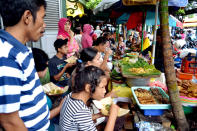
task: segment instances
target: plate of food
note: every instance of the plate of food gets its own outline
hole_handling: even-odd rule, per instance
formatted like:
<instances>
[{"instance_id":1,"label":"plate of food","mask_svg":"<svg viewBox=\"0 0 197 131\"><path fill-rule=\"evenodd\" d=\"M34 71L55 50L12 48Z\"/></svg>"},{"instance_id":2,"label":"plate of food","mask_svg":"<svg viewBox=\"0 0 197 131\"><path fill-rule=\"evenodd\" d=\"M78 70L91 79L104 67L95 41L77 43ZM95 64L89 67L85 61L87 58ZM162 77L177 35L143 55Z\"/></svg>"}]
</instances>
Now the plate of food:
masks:
<instances>
[{"instance_id":1,"label":"plate of food","mask_svg":"<svg viewBox=\"0 0 197 131\"><path fill-rule=\"evenodd\" d=\"M72 64L76 63L76 62L78 58L76 56L72 56L65 60L67 63L71 63Z\"/></svg>"},{"instance_id":2,"label":"plate of food","mask_svg":"<svg viewBox=\"0 0 197 131\"><path fill-rule=\"evenodd\" d=\"M107 97L99 101L97 100L93 100L93 102L98 109L100 109L102 114L106 116L110 116L109 115L110 108L113 102L113 99L111 97ZM128 109L127 109L120 108L118 113L118 117L120 117L125 115L130 112L129 111Z\"/></svg>"},{"instance_id":3,"label":"plate of food","mask_svg":"<svg viewBox=\"0 0 197 131\"><path fill-rule=\"evenodd\" d=\"M51 96L60 95L64 93L68 90L68 86L67 86L63 88L60 87L51 82L49 83L48 83L44 85L43 84L43 89L46 94Z\"/></svg>"},{"instance_id":4,"label":"plate of food","mask_svg":"<svg viewBox=\"0 0 197 131\"><path fill-rule=\"evenodd\" d=\"M139 55L139 53L137 52L129 52L131 53L126 53L127 56L133 57L137 58Z\"/></svg>"}]
</instances>

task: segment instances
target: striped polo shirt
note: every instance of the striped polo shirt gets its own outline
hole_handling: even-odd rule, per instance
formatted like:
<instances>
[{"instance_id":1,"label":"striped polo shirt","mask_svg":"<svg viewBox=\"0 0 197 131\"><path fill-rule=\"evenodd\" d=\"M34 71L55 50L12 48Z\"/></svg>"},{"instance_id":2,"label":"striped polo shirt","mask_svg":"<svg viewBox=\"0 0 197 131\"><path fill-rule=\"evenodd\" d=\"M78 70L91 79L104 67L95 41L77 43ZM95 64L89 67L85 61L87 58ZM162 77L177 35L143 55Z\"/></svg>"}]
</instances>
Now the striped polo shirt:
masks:
<instances>
[{"instance_id":1,"label":"striped polo shirt","mask_svg":"<svg viewBox=\"0 0 197 131\"><path fill-rule=\"evenodd\" d=\"M94 123L92 119L92 114L89 108L86 106L82 100L75 99L71 97L72 93L70 93L65 100L62 106L60 114L60 123L59 123L61 131L96 131L96 128Z\"/></svg>"},{"instance_id":2,"label":"striped polo shirt","mask_svg":"<svg viewBox=\"0 0 197 131\"><path fill-rule=\"evenodd\" d=\"M0 30L0 113L11 113L19 110L19 117L24 121L25 126L30 130L47 130L49 125L49 110L47 104L46 95L45 95L41 86L40 81L35 69L35 65L31 49L28 48L21 43L12 36L7 32L3 30Z\"/></svg>"}]
</instances>

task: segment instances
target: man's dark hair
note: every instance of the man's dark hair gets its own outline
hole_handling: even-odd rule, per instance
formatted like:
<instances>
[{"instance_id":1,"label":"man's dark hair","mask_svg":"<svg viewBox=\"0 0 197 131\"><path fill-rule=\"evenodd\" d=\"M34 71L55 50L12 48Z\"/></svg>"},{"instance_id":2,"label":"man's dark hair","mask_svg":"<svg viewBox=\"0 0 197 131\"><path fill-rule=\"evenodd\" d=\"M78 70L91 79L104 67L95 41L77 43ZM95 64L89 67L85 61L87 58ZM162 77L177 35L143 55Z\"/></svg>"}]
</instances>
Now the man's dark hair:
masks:
<instances>
[{"instance_id":1,"label":"man's dark hair","mask_svg":"<svg viewBox=\"0 0 197 131\"><path fill-rule=\"evenodd\" d=\"M121 34L120 33L119 38L124 36Z\"/></svg>"},{"instance_id":2,"label":"man's dark hair","mask_svg":"<svg viewBox=\"0 0 197 131\"><path fill-rule=\"evenodd\" d=\"M57 39L54 43L55 50L58 52L58 48L60 48L64 45L67 45L68 39L63 40L61 39Z\"/></svg>"},{"instance_id":3,"label":"man's dark hair","mask_svg":"<svg viewBox=\"0 0 197 131\"><path fill-rule=\"evenodd\" d=\"M93 66L87 66L89 67L81 68L81 70L76 74L75 79L75 83L72 90L74 93L78 93L85 90L86 83L87 85L88 83L91 87L91 93L94 93L96 88L99 84L101 81L101 76L105 76L105 74L103 70L97 67Z\"/></svg>"},{"instance_id":4,"label":"man's dark hair","mask_svg":"<svg viewBox=\"0 0 197 131\"><path fill-rule=\"evenodd\" d=\"M105 32L103 35L103 37L107 37L106 38L112 34L109 32Z\"/></svg>"},{"instance_id":5,"label":"man's dark hair","mask_svg":"<svg viewBox=\"0 0 197 131\"><path fill-rule=\"evenodd\" d=\"M8 27L9 26L13 26L17 24L20 20L25 11L28 10L32 13L33 19L35 23L36 17L36 15L37 11L41 8L39 7L44 6L45 10L46 8L46 1L44 0L0 0L0 15L2 16L3 20L3 22L4 26Z\"/></svg>"},{"instance_id":6,"label":"man's dark hair","mask_svg":"<svg viewBox=\"0 0 197 131\"><path fill-rule=\"evenodd\" d=\"M74 30L75 35L76 34L80 34L81 30L81 28L79 27L75 29Z\"/></svg>"},{"instance_id":7,"label":"man's dark hair","mask_svg":"<svg viewBox=\"0 0 197 131\"><path fill-rule=\"evenodd\" d=\"M44 71L47 67L48 66L47 63L49 61L49 57L48 56L43 50L36 48L32 48L32 51L35 63L35 67L37 72L42 71Z\"/></svg>"},{"instance_id":8,"label":"man's dark hair","mask_svg":"<svg viewBox=\"0 0 197 131\"><path fill-rule=\"evenodd\" d=\"M104 45L105 45L107 41L110 41L105 37L99 37L96 41L93 46Z\"/></svg>"}]
</instances>

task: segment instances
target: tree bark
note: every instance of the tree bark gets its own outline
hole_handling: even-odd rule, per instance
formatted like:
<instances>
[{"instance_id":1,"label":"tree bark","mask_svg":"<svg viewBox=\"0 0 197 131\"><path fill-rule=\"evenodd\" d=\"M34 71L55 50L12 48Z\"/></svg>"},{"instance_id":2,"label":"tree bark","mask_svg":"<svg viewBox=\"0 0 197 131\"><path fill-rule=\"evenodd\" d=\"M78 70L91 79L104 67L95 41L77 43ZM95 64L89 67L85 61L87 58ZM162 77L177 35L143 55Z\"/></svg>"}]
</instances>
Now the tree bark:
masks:
<instances>
[{"instance_id":1,"label":"tree bark","mask_svg":"<svg viewBox=\"0 0 197 131\"><path fill-rule=\"evenodd\" d=\"M179 91L177 87L177 82L174 67L174 62L172 52L171 44L170 39L169 25L168 18L169 20L168 7L168 0L161 0L160 3L160 15L162 38L163 53L164 59L164 64L166 81L169 93L171 103L172 107L173 114L177 123L178 129L180 131L188 131L189 129L189 127L183 110L179 95Z\"/></svg>"}]
</instances>

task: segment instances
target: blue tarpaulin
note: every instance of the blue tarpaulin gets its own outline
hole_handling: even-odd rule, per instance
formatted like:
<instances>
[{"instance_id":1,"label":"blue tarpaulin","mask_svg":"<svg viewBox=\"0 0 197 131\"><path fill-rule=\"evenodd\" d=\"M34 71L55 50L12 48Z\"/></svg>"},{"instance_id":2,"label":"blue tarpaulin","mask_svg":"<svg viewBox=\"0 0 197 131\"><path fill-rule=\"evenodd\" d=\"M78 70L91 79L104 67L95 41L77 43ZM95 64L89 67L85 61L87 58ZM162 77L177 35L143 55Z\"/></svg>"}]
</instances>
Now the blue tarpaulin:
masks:
<instances>
[{"instance_id":1,"label":"blue tarpaulin","mask_svg":"<svg viewBox=\"0 0 197 131\"><path fill-rule=\"evenodd\" d=\"M119 17L116 21L116 24L122 24L127 22L130 16L130 13L125 13Z\"/></svg>"},{"instance_id":2,"label":"blue tarpaulin","mask_svg":"<svg viewBox=\"0 0 197 131\"><path fill-rule=\"evenodd\" d=\"M169 26L174 27L176 27L176 23L177 21L170 16L169 17Z\"/></svg>"},{"instance_id":3,"label":"blue tarpaulin","mask_svg":"<svg viewBox=\"0 0 197 131\"><path fill-rule=\"evenodd\" d=\"M147 11L146 19L145 24L146 22L146 25L150 26L155 25L155 11ZM157 25L160 25L159 14L157 20Z\"/></svg>"},{"instance_id":4,"label":"blue tarpaulin","mask_svg":"<svg viewBox=\"0 0 197 131\"><path fill-rule=\"evenodd\" d=\"M188 0L168 0L168 6L172 6L181 7L186 7L188 3Z\"/></svg>"},{"instance_id":5,"label":"blue tarpaulin","mask_svg":"<svg viewBox=\"0 0 197 131\"><path fill-rule=\"evenodd\" d=\"M155 12L153 11L147 11L146 19L145 24L146 22L146 25L150 26L155 25ZM169 17L169 26L173 27L171 26L175 27L176 25L176 20L174 19L170 16ZM158 15L157 24L158 25L160 25L160 20Z\"/></svg>"}]
</instances>

